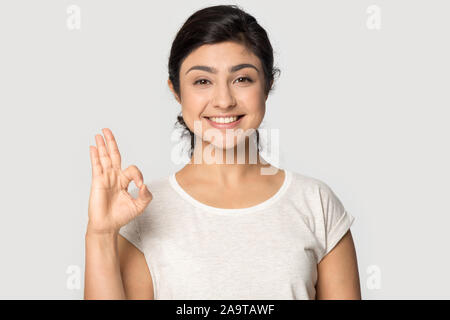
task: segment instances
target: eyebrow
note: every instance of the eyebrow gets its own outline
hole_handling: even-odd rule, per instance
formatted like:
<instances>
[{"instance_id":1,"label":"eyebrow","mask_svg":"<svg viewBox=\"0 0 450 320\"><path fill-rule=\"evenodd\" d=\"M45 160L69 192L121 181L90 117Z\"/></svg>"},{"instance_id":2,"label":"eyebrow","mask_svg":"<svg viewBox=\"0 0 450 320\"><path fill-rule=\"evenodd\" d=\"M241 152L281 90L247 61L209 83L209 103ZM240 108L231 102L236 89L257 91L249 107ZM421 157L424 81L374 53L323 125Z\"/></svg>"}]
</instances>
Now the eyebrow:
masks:
<instances>
[{"instance_id":1,"label":"eyebrow","mask_svg":"<svg viewBox=\"0 0 450 320\"><path fill-rule=\"evenodd\" d=\"M186 74L192 70L200 70L212 73L216 73L218 72L216 68L211 67L202 65L197 65L192 67L184 74ZM251 64L245 63L246 64L241 64L233 66L229 69L229 71L230 73L235 72L244 68L248 68L249 67L255 69L259 74L259 72L258 68Z\"/></svg>"}]
</instances>

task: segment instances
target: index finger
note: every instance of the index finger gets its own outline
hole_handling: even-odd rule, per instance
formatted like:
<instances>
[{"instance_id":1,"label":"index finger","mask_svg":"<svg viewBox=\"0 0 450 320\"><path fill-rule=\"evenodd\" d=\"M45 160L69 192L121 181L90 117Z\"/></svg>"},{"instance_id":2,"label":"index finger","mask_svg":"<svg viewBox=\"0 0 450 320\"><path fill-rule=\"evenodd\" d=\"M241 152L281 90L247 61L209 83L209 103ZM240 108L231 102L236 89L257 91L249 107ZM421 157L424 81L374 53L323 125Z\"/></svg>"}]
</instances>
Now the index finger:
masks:
<instances>
[{"instance_id":1,"label":"index finger","mask_svg":"<svg viewBox=\"0 0 450 320\"><path fill-rule=\"evenodd\" d=\"M103 128L102 130L106 138L108 151L109 154L112 162L112 165L114 168L121 169L121 157L116 141L112 132L109 128Z\"/></svg>"}]
</instances>

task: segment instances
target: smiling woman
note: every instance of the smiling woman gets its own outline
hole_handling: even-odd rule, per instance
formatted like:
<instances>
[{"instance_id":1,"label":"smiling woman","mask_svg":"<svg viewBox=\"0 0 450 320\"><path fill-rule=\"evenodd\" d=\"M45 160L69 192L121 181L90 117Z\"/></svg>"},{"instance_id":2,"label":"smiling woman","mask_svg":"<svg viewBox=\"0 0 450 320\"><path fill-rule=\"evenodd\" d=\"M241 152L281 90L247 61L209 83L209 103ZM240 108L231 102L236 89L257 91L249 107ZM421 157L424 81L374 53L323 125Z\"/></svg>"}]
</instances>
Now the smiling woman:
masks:
<instances>
[{"instance_id":1,"label":"smiling woman","mask_svg":"<svg viewBox=\"0 0 450 320\"><path fill-rule=\"evenodd\" d=\"M134 165L121 172L120 155L112 131L104 129L108 144L107 148L101 136L96 136L98 149L92 147L93 183L89 206L89 221L86 239L86 285L85 294L87 298L168 299L360 299L360 293L356 254L349 228L354 220L328 185L320 180L286 169L281 170L267 162L256 151L256 164L250 160L255 144L247 133L257 132L264 117L268 95L273 88L274 76L279 70L273 66L273 51L266 32L253 17L236 6L219 5L201 9L188 18L175 37L170 54L168 86L182 108L178 119L191 137L190 162L179 171L143 185L143 174ZM225 139L230 132L245 132L231 140ZM138 188L127 189L133 179Z\"/></svg>"},{"instance_id":2,"label":"smiling woman","mask_svg":"<svg viewBox=\"0 0 450 320\"><path fill-rule=\"evenodd\" d=\"M212 128L219 129L242 129L244 132L254 128L258 135L257 129L264 118L266 101L271 87L266 87L266 79L269 78L269 85L273 82L272 74L265 75L262 70L273 68L269 66L264 67L260 58L242 43L232 40L228 40L213 44L203 44L190 51L189 55L183 59L179 69L179 77L168 80L168 84L175 97L182 107L182 116L178 117L179 122L191 136L191 143L195 135L202 137L204 141L210 143L219 148L224 144L225 135L214 141L208 140L205 131ZM197 121L202 127L195 132L195 121ZM190 154L191 158L195 147L192 142ZM235 140L237 145L241 142L243 138Z\"/></svg>"},{"instance_id":3,"label":"smiling woman","mask_svg":"<svg viewBox=\"0 0 450 320\"><path fill-rule=\"evenodd\" d=\"M280 75L280 70L274 66L273 50L266 32L257 22L255 18L236 6L216 6L202 9L191 15L179 30L172 45L169 60L169 86L179 102L193 97L191 96L183 96L183 92L190 89L190 85L182 89L183 82L190 83L205 96L205 89L209 92L220 83L219 79L223 79L222 74L236 86L242 88L249 88L245 91L241 90L241 95L250 89L258 87L260 95L267 97L274 88L273 83L276 75ZM186 123L187 118L180 114L177 118L177 124L183 127L186 135L190 136L190 147L189 156L192 156L195 145L195 134L192 130L193 126ZM254 119L253 124L255 128L257 149L260 150L258 121L262 121L263 113L260 119ZM212 52L203 52L214 44L216 57ZM215 112L211 116L223 117L221 113ZM238 61L237 65L228 65L229 61ZM215 126L220 129L233 128L229 126ZM181 104L189 109L189 102ZM204 65L209 59L213 64ZM190 78L183 79L190 74ZM237 52L241 57L236 57ZM208 122L213 127L214 123ZM223 49L229 52L220 51ZM205 54L210 56L205 58Z\"/></svg>"}]
</instances>

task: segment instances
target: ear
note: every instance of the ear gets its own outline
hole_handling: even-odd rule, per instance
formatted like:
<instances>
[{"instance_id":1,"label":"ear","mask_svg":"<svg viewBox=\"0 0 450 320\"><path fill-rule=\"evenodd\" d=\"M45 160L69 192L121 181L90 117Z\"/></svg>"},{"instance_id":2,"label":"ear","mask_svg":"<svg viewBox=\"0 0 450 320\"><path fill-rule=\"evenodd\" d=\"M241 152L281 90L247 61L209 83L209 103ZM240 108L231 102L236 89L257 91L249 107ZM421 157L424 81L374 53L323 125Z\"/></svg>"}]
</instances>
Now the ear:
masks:
<instances>
[{"instance_id":1,"label":"ear","mask_svg":"<svg viewBox=\"0 0 450 320\"><path fill-rule=\"evenodd\" d=\"M274 81L272 80L270 83L270 89L271 89ZM266 94L265 100L267 100L269 94Z\"/></svg>"},{"instance_id":2,"label":"ear","mask_svg":"<svg viewBox=\"0 0 450 320\"><path fill-rule=\"evenodd\" d=\"M169 78L167 82L169 87L175 98L178 102L179 103L181 104L181 100L176 93L174 89L173 84Z\"/></svg>"}]
</instances>

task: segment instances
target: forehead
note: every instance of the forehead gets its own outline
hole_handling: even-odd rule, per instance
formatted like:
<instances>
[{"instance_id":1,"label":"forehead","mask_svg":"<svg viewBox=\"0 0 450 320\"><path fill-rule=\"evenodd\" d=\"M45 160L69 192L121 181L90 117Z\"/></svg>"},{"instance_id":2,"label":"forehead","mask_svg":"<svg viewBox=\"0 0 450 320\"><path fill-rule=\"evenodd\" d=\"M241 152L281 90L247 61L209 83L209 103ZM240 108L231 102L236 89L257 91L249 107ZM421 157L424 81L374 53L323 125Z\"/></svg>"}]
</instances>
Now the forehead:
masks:
<instances>
[{"instance_id":1,"label":"forehead","mask_svg":"<svg viewBox=\"0 0 450 320\"><path fill-rule=\"evenodd\" d=\"M189 54L183 62L180 68L180 73L182 74L192 66L202 64L214 67L220 71L226 71L231 65L235 65L239 63L251 63L260 69L260 63L259 58L246 48L244 45L233 42L222 42L215 44L207 44L201 46Z\"/></svg>"}]
</instances>

